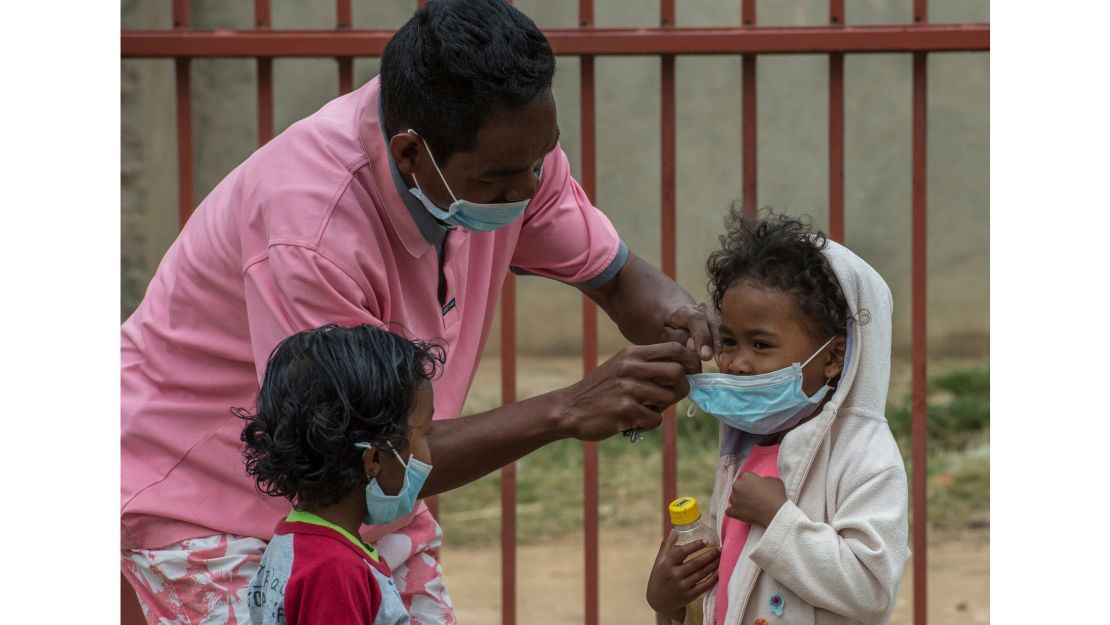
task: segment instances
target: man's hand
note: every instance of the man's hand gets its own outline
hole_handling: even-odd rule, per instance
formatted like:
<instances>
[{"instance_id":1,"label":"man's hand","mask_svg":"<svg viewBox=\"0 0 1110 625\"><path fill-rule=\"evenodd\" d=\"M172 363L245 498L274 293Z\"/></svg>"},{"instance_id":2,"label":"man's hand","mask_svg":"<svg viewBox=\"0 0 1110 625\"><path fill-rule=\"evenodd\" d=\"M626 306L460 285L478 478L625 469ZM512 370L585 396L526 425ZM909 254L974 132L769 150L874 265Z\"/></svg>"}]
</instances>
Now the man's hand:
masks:
<instances>
[{"instance_id":1,"label":"man's hand","mask_svg":"<svg viewBox=\"0 0 1110 625\"><path fill-rule=\"evenodd\" d=\"M637 428L649 430L659 426L662 420L661 412L687 395L689 391L686 374L700 372L701 363L693 352L677 343L665 343L654 345L627 347L575 384L558 392L562 398L559 430L562 436L588 441L599 441L628 429Z\"/></svg>"},{"instance_id":2,"label":"man's hand","mask_svg":"<svg viewBox=\"0 0 1110 625\"><path fill-rule=\"evenodd\" d=\"M679 622L684 621L686 606L714 586L717 582L717 568L719 564L720 549L713 545L704 553L685 561L693 554L706 547L705 541L701 540L675 547L676 533L673 529L662 542L649 577L646 593L647 602L655 611Z\"/></svg>"},{"instance_id":3,"label":"man's hand","mask_svg":"<svg viewBox=\"0 0 1110 625\"><path fill-rule=\"evenodd\" d=\"M737 477L732 486L728 506L725 515L753 525L767 527L787 499L784 486L780 478L762 477L750 472L744 472Z\"/></svg>"},{"instance_id":4,"label":"man's hand","mask_svg":"<svg viewBox=\"0 0 1110 625\"><path fill-rule=\"evenodd\" d=\"M699 355L702 360L707 361L714 357L720 346L719 331L720 320L715 308L709 303L704 302L697 305L684 305L670 312L664 320L663 341L673 341L684 345Z\"/></svg>"}]
</instances>

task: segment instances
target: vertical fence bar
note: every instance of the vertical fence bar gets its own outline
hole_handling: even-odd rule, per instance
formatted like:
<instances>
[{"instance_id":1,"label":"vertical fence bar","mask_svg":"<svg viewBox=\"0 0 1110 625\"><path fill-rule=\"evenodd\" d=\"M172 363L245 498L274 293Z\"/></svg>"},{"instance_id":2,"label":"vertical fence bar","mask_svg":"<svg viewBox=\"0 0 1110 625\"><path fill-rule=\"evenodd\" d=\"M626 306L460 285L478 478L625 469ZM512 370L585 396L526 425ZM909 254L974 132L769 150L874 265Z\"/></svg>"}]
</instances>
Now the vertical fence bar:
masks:
<instances>
[{"instance_id":1,"label":"vertical fence bar","mask_svg":"<svg viewBox=\"0 0 1110 625\"><path fill-rule=\"evenodd\" d=\"M913 548L914 625L927 625L927 536L926 483L927 470L926 425L926 350L927 346L926 319L927 195L927 56L924 52L913 53L912 122L912 197L912 369L913 379L911 425L912 446ZM914 0L914 23L919 24L927 22L927 0Z\"/></svg>"},{"instance_id":2,"label":"vertical fence bar","mask_svg":"<svg viewBox=\"0 0 1110 625\"><path fill-rule=\"evenodd\" d=\"M833 240L843 243L845 234L844 203L844 98L843 79L844 53L830 53L829 58L829 233ZM844 0L830 0L830 24L834 26L843 26L845 22L844 13Z\"/></svg>"},{"instance_id":3,"label":"vertical fence bar","mask_svg":"<svg viewBox=\"0 0 1110 625\"><path fill-rule=\"evenodd\" d=\"M179 228L184 226L193 210L193 178L191 116L191 58L179 57L174 60L175 69L176 123L177 127ZM189 0L173 0L172 8L174 29L181 30L187 29L189 25Z\"/></svg>"},{"instance_id":4,"label":"vertical fence bar","mask_svg":"<svg viewBox=\"0 0 1110 625\"><path fill-rule=\"evenodd\" d=\"M256 61L257 73L257 102L258 142L260 146L268 142L273 136L273 100L272 77L272 57L258 57ZM269 31L272 27L271 14L271 0L255 0L255 25L256 29Z\"/></svg>"},{"instance_id":5,"label":"vertical fence bar","mask_svg":"<svg viewBox=\"0 0 1110 625\"><path fill-rule=\"evenodd\" d=\"M337 59L338 65L338 71L339 89L340 95L346 94L353 90L353 57L340 57ZM352 4L352 0L337 0L337 30L351 30L353 23Z\"/></svg>"},{"instance_id":6,"label":"vertical fence bar","mask_svg":"<svg viewBox=\"0 0 1110 625\"><path fill-rule=\"evenodd\" d=\"M584 442L583 447L583 489L584 559L585 563L584 580L584 625L599 625L599 518L598 447L596 442ZM596 172L595 64L593 56L583 54L580 58L581 180L584 191L591 202L597 202ZM598 353L597 306L591 299L582 295L583 348L583 375L587 374L597 367ZM593 28L593 0L579 0L579 28Z\"/></svg>"},{"instance_id":7,"label":"vertical fence bar","mask_svg":"<svg viewBox=\"0 0 1110 625\"><path fill-rule=\"evenodd\" d=\"M746 54L742 56L742 159L743 177L742 200L744 213L755 217L757 210L757 116L756 55ZM756 20L756 0L742 0L741 14L743 27L754 27Z\"/></svg>"},{"instance_id":8,"label":"vertical fence bar","mask_svg":"<svg viewBox=\"0 0 1110 625\"><path fill-rule=\"evenodd\" d=\"M673 279L676 274L676 232L675 179L676 161L675 76L675 56L671 54L661 55L661 233L661 263L663 272ZM677 497L677 427L675 406L671 406L663 413L663 446L662 489L663 505L659 508L662 512L662 526L664 537L671 527L666 505ZM675 25L675 0L660 0L660 27L669 29Z\"/></svg>"},{"instance_id":9,"label":"vertical fence bar","mask_svg":"<svg viewBox=\"0 0 1110 625\"><path fill-rule=\"evenodd\" d=\"M502 625L516 625L516 462L507 465L501 469L501 504L502 512L501 535L502 591ZM502 291L501 312L501 392L503 405L516 401L516 299L515 276L510 273L506 276Z\"/></svg>"}]
</instances>

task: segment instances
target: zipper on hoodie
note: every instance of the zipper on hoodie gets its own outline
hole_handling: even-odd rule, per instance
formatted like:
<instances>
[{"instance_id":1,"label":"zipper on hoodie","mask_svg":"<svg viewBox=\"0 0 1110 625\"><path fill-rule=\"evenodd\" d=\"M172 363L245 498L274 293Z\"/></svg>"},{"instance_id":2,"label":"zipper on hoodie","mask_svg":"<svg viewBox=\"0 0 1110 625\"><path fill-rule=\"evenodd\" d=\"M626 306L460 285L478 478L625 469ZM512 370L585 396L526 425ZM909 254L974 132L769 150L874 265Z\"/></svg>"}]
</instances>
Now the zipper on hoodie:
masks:
<instances>
[{"instance_id":1,"label":"zipper on hoodie","mask_svg":"<svg viewBox=\"0 0 1110 625\"><path fill-rule=\"evenodd\" d=\"M814 445L805 464L804 464L795 494L795 500L798 496L802 485L810 472L817 451L828 432L831 427L833 419L830 419L828 423L817 438L818 444ZM752 578L750 583L744 593L744 600L745 612L756 582L760 573L758 571ZM742 613L734 625L740 625L743 619Z\"/></svg>"}]
</instances>

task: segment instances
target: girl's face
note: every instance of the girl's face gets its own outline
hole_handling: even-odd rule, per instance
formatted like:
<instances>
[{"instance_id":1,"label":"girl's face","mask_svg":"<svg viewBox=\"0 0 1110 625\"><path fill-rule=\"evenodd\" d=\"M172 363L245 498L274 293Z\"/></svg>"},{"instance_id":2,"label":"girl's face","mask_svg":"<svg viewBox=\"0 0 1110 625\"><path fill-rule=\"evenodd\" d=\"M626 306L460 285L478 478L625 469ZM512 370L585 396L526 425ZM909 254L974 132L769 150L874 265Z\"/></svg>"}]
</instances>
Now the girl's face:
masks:
<instances>
[{"instance_id":1,"label":"girl's face","mask_svg":"<svg viewBox=\"0 0 1110 625\"><path fill-rule=\"evenodd\" d=\"M434 394L430 383L424 382L417 390L415 407L409 418L410 434L407 449L396 449L402 459L408 464L410 455L427 464L432 464L430 450L427 439L432 429L434 408ZM375 448L373 453L367 454L367 461L370 465L367 469L367 473L376 477L384 493L391 495L397 494L403 484L405 468L388 448Z\"/></svg>"},{"instance_id":2,"label":"girl's face","mask_svg":"<svg viewBox=\"0 0 1110 625\"><path fill-rule=\"evenodd\" d=\"M806 361L831 337L815 337L808 332L802 322L802 313L789 294L780 290L766 287L745 279L730 286L722 299L720 309L720 333L722 349L716 361L721 372L736 375L751 375L767 373ZM803 368L803 391L809 397L842 371L846 339L842 336L836 338Z\"/></svg>"}]
</instances>

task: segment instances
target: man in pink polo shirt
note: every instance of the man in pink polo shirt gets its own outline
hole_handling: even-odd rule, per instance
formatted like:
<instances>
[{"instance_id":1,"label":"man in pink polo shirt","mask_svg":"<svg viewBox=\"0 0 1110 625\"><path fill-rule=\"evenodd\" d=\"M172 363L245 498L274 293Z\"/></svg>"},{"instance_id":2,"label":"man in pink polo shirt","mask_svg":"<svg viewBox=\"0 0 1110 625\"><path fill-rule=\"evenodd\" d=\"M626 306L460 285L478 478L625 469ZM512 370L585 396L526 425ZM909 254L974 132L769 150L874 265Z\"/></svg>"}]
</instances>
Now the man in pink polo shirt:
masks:
<instances>
[{"instance_id":1,"label":"man in pink polo shirt","mask_svg":"<svg viewBox=\"0 0 1110 625\"><path fill-rule=\"evenodd\" d=\"M239 439L243 424L229 409L252 406L268 355L281 338L320 324L391 324L412 337L441 339L447 348L447 366L435 385L435 429L429 440L436 464L421 494L427 496L464 485L558 439L602 440L627 429L658 427L663 409L687 394L685 375L711 356L715 327L685 291L629 251L572 177L559 135L551 84L555 56L531 19L501 0L437 0L429 3L399 30L383 52L381 76L287 129L230 173L199 206L163 259L140 306L121 328L121 535L123 572L137 591L150 622L210 623L248 622L244 593L274 526L288 511L286 501L259 495L244 470ZM545 276L577 287L599 303L636 347L628 348L569 388L457 420L474 375L507 271ZM454 615L436 558L441 530L422 503L414 513L389 526L363 528L390 566L415 624L454 623Z\"/></svg>"}]
</instances>

